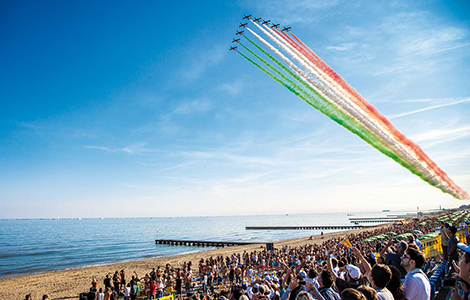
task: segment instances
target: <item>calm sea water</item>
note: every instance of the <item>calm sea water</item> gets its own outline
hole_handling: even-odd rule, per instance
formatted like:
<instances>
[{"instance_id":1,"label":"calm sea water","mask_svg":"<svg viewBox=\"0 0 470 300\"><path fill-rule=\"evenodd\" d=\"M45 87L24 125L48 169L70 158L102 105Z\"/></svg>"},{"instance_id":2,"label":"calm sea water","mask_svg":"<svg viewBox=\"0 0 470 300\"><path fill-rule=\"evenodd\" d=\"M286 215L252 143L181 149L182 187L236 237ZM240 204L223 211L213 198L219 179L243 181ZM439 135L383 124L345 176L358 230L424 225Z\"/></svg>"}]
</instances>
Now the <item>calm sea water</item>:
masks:
<instances>
[{"instance_id":1,"label":"calm sea water","mask_svg":"<svg viewBox=\"0 0 470 300\"><path fill-rule=\"evenodd\" d=\"M308 230L245 230L245 226L318 225L350 225L347 213L329 214L281 215L206 217L154 218L85 219L33 220L0 220L0 277L4 277L62 269L165 256L212 249L198 247L155 245L155 238L231 241L249 241L264 242L303 237L320 233L320 231ZM375 217L393 214L403 214L407 212L369 212L367 213L355 213L354 217Z\"/></svg>"}]
</instances>

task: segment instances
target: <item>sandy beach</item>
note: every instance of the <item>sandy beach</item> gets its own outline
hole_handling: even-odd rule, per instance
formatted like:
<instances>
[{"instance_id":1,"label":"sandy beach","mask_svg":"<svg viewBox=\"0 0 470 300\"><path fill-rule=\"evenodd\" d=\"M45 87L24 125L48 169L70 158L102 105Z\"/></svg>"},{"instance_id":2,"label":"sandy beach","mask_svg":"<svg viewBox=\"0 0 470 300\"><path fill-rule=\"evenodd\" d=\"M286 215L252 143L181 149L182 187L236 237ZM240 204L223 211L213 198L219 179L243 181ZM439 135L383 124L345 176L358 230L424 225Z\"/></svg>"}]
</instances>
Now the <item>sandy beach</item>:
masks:
<instances>
[{"instance_id":1,"label":"sandy beach","mask_svg":"<svg viewBox=\"0 0 470 300\"><path fill-rule=\"evenodd\" d=\"M47 294L53 299L77 299L80 293L88 291L91 286L91 282L93 277L97 278L99 286L103 286L103 280L107 274L124 268L129 276L135 270L141 277L158 266L164 267L167 262L175 266L190 261L195 263L202 258L221 255L230 255L234 253L243 253L245 250L249 252L256 250L261 250L266 244L252 244L254 245L239 246L223 248L200 252L181 255L126 262L122 262L104 265L70 269L29 275L11 277L0 279L0 300L7 300L24 299L26 294L31 293L34 299L41 299L42 295ZM360 229L329 233L325 234L323 239L317 234L312 241L308 237L296 239L290 239L274 242L274 247L281 247L288 245L293 247L301 245L320 243L327 239L334 238L341 238L351 233L355 233L367 230L388 226L389 224L382 225Z\"/></svg>"}]
</instances>

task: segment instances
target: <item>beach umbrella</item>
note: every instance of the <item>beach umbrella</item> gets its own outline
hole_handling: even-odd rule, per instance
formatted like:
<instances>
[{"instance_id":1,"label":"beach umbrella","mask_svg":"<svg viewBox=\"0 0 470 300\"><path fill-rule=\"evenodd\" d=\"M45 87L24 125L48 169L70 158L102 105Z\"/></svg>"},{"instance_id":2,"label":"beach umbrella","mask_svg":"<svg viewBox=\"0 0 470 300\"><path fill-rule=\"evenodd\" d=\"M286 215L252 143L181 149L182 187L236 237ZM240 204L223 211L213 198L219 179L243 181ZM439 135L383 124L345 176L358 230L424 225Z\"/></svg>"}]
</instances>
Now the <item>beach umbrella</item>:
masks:
<instances>
[{"instance_id":1,"label":"beach umbrella","mask_svg":"<svg viewBox=\"0 0 470 300\"><path fill-rule=\"evenodd\" d=\"M411 235L413 234L409 233L403 233L405 234L401 234L397 236L395 237L397 238L406 238Z\"/></svg>"}]
</instances>

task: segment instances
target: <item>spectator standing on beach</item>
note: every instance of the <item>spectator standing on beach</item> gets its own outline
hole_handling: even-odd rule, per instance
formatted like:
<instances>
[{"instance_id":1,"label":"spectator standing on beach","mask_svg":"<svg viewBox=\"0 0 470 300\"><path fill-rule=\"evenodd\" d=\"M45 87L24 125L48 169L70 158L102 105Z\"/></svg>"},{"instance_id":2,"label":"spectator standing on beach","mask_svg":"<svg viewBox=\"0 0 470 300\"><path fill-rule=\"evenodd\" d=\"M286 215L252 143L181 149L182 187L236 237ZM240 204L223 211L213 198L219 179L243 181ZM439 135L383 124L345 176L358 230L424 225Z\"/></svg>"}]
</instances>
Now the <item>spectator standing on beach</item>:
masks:
<instances>
[{"instance_id":1,"label":"spectator standing on beach","mask_svg":"<svg viewBox=\"0 0 470 300\"><path fill-rule=\"evenodd\" d=\"M124 300L129 300L130 296L130 284L128 284L128 285L124 287Z\"/></svg>"},{"instance_id":2,"label":"spectator standing on beach","mask_svg":"<svg viewBox=\"0 0 470 300\"><path fill-rule=\"evenodd\" d=\"M119 290L114 290L113 288L111 295L110 300L119 300Z\"/></svg>"},{"instance_id":3,"label":"spectator standing on beach","mask_svg":"<svg viewBox=\"0 0 470 300\"><path fill-rule=\"evenodd\" d=\"M120 276L121 278L120 282L121 286L121 289L125 287L126 287L126 278L124 269L123 268L120 272Z\"/></svg>"},{"instance_id":4,"label":"spectator standing on beach","mask_svg":"<svg viewBox=\"0 0 470 300\"><path fill-rule=\"evenodd\" d=\"M163 297L164 294L163 289L164 291L164 286L161 280L159 279L157 279L156 282L156 289L157 289L156 293L156 297L159 298Z\"/></svg>"},{"instance_id":5,"label":"spectator standing on beach","mask_svg":"<svg viewBox=\"0 0 470 300\"><path fill-rule=\"evenodd\" d=\"M110 287L106 287L103 300L110 300L111 296L111 289Z\"/></svg>"},{"instance_id":6,"label":"spectator standing on beach","mask_svg":"<svg viewBox=\"0 0 470 300\"><path fill-rule=\"evenodd\" d=\"M90 288L90 290L87 295L87 300L96 300L96 292L92 289L94 288Z\"/></svg>"},{"instance_id":7,"label":"spectator standing on beach","mask_svg":"<svg viewBox=\"0 0 470 300\"><path fill-rule=\"evenodd\" d=\"M109 274L107 274L103 282L104 282L105 288L105 289L107 288L111 288L111 277L110 279Z\"/></svg>"},{"instance_id":8,"label":"spectator standing on beach","mask_svg":"<svg viewBox=\"0 0 470 300\"><path fill-rule=\"evenodd\" d=\"M424 255L420 252L414 249L408 249L406 253L402 257L402 262L401 263L407 272L407 274L405 277L404 286L405 298L409 300L429 300L431 296L431 288L429 280L421 269L425 263L425 259Z\"/></svg>"},{"instance_id":9,"label":"spectator standing on beach","mask_svg":"<svg viewBox=\"0 0 470 300\"><path fill-rule=\"evenodd\" d=\"M191 291L192 277L190 273L188 272L187 272L184 277L185 291L188 296L190 295Z\"/></svg>"},{"instance_id":10,"label":"spectator standing on beach","mask_svg":"<svg viewBox=\"0 0 470 300\"><path fill-rule=\"evenodd\" d=\"M97 288L98 282L94 276L92 279L92 280L91 284L94 292L97 292L98 290Z\"/></svg>"},{"instance_id":11,"label":"spectator standing on beach","mask_svg":"<svg viewBox=\"0 0 470 300\"><path fill-rule=\"evenodd\" d=\"M137 285L135 281L133 280L132 279L130 283L131 287L130 292L130 296L131 300L136 300L137 298L138 291L137 290Z\"/></svg>"},{"instance_id":12,"label":"spectator standing on beach","mask_svg":"<svg viewBox=\"0 0 470 300\"><path fill-rule=\"evenodd\" d=\"M175 281L175 288L177 297L180 298L182 297L182 280L181 275L178 271L177 277Z\"/></svg>"},{"instance_id":13,"label":"spectator standing on beach","mask_svg":"<svg viewBox=\"0 0 470 300\"><path fill-rule=\"evenodd\" d=\"M115 270L114 276L113 274L113 279L114 291L118 292L119 294L120 288L120 277L117 270L116 272Z\"/></svg>"},{"instance_id":14,"label":"spectator standing on beach","mask_svg":"<svg viewBox=\"0 0 470 300\"><path fill-rule=\"evenodd\" d=\"M104 294L102 288L100 288L96 295L96 300L104 300Z\"/></svg>"},{"instance_id":15,"label":"spectator standing on beach","mask_svg":"<svg viewBox=\"0 0 470 300\"><path fill-rule=\"evenodd\" d=\"M149 293L150 299L155 299L156 291L157 286L154 280L151 280L150 283L149 289L150 287Z\"/></svg>"}]
</instances>

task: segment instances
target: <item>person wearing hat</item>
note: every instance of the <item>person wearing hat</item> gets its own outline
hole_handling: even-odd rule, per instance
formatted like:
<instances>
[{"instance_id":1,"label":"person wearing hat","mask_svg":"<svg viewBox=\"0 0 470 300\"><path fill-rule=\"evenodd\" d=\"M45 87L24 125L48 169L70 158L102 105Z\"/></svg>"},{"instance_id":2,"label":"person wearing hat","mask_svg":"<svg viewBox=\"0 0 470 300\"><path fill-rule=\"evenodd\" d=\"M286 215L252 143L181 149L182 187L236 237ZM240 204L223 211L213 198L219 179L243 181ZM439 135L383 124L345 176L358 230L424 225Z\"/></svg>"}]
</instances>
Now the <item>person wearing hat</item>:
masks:
<instances>
[{"instance_id":1,"label":"person wearing hat","mask_svg":"<svg viewBox=\"0 0 470 300\"><path fill-rule=\"evenodd\" d=\"M453 292L451 298L453 300L469 300L470 291L469 286L470 288L470 246L463 243L458 243L457 246L460 249L464 251L460 258L458 269L459 273L459 279L461 283L461 287L465 294L461 295L459 292L458 286L454 287Z\"/></svg>"},{"instance_id":2,"label":"person wearing hat","mask_svg":"<svg viewBox=\"0 0 470 300\"><path fill-rule=\"evenodd\" d=\"M331 255L329 253L327 263L327 268L330 272L334 274L335 278L335 282L336 288L340 294L344 289L349 288L356 288L361 285L369 285L368 279L363 277L361 272L359 268L354 265L350 264L346 265L347 266L342 267L340 271L345 271L345 279L340 278L333 270L332 259Z\"/></svg>"},{"instance_id":3,"label":"person wearing hat","mask_svg":"<svg viewBox=\"0 0 470 300\"><path fill-rule=\"evenodd\" d=\"M409 300L429 300L431 296L431 288L429 280L421 269L425 262L425 258L423 254L418 250L411 248L401 257L401 264L407 272L404 283L405 298Z\"/></svg>"}]
</instances>

